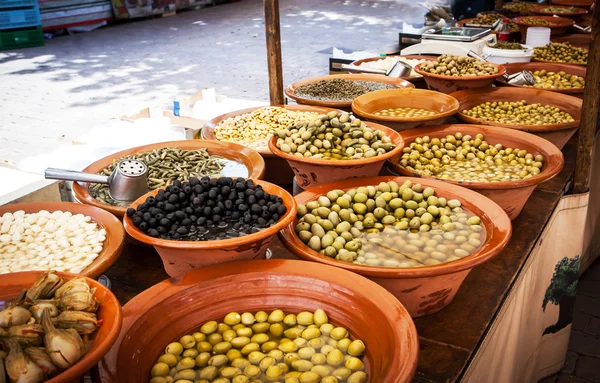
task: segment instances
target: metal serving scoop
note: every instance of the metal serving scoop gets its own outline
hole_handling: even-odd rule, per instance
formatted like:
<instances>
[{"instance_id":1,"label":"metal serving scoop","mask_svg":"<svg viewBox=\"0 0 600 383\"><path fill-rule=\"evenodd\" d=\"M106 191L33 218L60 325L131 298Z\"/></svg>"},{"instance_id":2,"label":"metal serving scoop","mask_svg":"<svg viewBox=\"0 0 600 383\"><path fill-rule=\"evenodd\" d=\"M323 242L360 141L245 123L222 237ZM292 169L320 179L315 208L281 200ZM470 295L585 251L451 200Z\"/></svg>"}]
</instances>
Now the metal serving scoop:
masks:
<instances>
[{"instance_id":1,"label":"metal serving scoop","mask_svg":"<svg viewBox=\"0 0 600 383\"><path fill-rule=\"evenodd\" d=\"M105 184L109 184L109 194L113 200L130 202L135 200L144 194L148 192L148 167L142 162L130 159L120 161L112 172L110 176L53 168L47 168L45 171L45 179L52 179L85 182Z\"/></svg>"},{"instance_id":2,"label":"metal serving scoop","mask_svg":"<svg viewBox=\"0 0 600 383\"><path fill-rule=\"evenodd\" d=\"M409 77L412 70L412 66L406 63L398 61L387 71L386 70L371 68L362 67L353 65L343 64L340 68L353 72L366 73L379 74L391 77L399 78L404 77Z\"/></svg>"}]
</instances>

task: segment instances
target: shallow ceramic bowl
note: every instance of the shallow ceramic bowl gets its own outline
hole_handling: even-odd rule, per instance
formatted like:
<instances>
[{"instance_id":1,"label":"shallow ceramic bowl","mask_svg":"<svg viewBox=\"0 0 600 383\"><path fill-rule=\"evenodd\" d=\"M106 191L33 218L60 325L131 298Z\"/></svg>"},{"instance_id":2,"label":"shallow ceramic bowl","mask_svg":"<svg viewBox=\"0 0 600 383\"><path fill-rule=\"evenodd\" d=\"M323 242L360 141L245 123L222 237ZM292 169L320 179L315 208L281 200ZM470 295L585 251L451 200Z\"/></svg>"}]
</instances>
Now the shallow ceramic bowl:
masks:
<instances>
[{"instance_id":1,"label":"shallow ceramic bowl","mask_svg":"<svg viewBox=\"0 0 600 383\"><path fill-rule=\"evenodd\" d=\"M361 96L355 99L352 104L352 108L354 113L368 120L383 124L397 131L401 131L422 126L436 125L445 122L447 118L453 115L458 111L459 105L457 100L448 95L438 92L420 89L391 89L372 92ZM414 117L405 117L383 116L375 114L375 112L385 109L403 107L420 108L438 112L438 114L432 116Z\"/></svg>"},{"instance_id":2,"label":"shallow ceramic bowl","mask_svg":"<svg viewBox=\"0 0 600 383\"><path fill-rule=\"evenodd\" d=\"M591 7L592 4L593 6L594 0L550 0L550 4L555 5L577 6L582 7Z\"/></svg>"},{"instance_id":3,"label":"shallow ceramic bowl","mask_svg":"<svg viewBox=\"0 0 600 383\"><path fill-rule=\"evenodd\" d=\"M379 286L355 274L327 266L317 267L310 263L296 260L270 260L258 262L239 262L212 266L192 271L180 277L166 280L141 293L125 305L123 328L119 338L113 348L99 364L101 381L107 383L143 382L148 381L151 368L167 344L198 329L204 323L211 320L221 321L226 314L232 311L245 312L269 311L277 309L292 313L321 308L327 313L331 323L346 327L352 336L363 340L366 346L365 363L368 367L369 381L392 383L409 382L416 369L418 349L418 340L415 327L407 311L394 297Z\"/></svg>"},{"instance_id":4,"label":"shallow ceramic bowl","mask_svg":"<svg viewBox=\"0 0 600 383\"><path fill-rule=\"evenodd\" d=\"M221 240L203 241L186 241L166 240L149 236L135 226L129 216L124 216L123 221L125 229L129 235L139 242L153 246L162 259L166 273L173 277L180 275L194 269L215 264L240 260L265 259L267 248L275 234L292 220L297 210L296 202L288 192L279 186L263 181L254 180L255 185L261 185L266 192L277 195L283 199L283 204L287 207L287 211L274 226L263 229L258 232L235 238ZM149 197L157 194L159 189L148 193L132 203L131 207L135 208Z\"/></svg>"},{"instance_id":5,"label":"shallow ceramic bowl","mask_svg":"<svg viewBox=\"0 0 600 383\"><path fill-rule=\"evenodd\" d=\"M294 100L299 104L322 106L342 109L350 111L352 101L335 101L313 100L296 95L296 90L301 86L324 80L329 80L339 78L347 80L362 81L369 81L387 84L397 88L414 88L413 84L403 79L399 78L388 77L383 75L371 74L340 74L338 75L331 75L311 78L295 82L288 86L285 90L286 96Z\"/></svg>"},{"instance_id":6,"label":"shallow ceramic bowl","mask_svg":"<svg viewBox=\"0 0 600 383\"><path fill-rule=\"evenodd\" d=\"M555 36L562 35L566 32L568 28L574 25L574 20L569 18L562 17L544 16L523 16L512 19L513 22L518 25L523 39L527 34L527 29L530 27L543 27L551 29L551 36ZM545 20L552 23L551 25L539 25L528 22L524 19L536 19Z\"/></svg>"},{"instance_id":7,"label":"shallow ceramic bowl","mask_svg":"<svg viewBox=\"0 0 600 383\"><path fill-rule=\"evenodd\" d=\"M556 72L563 71L566 73L575 75L586 78L586 68L580 66L555 63L546 63L532 62L530 63L519 63L505 64L507 73L509 75L526 70L532 72L540 70L545 70L549 72ZM571 88L569 89L542 89L553 92L567 94L580 98L583 96L584 88ZM505 82L501 77L498 81L500 84L512 87L530 89L533 87L530 86L526 86L510 84ZM542 88L533 88L535 89L540 89Z\"/></svg>"},{"instance_id":8,"label":"shallow ceramic bowl","mask_svg":"<svg viewBox=\"0 0 600 383\"><path fill-rule=\"evenodd\" d=\"M436 59L436 56L426 55L401 55L401 57L408 59L425 60L431 61ZM379 57L374 57L353 61L350 65L360 66L362 63L369 62L377 61L386 58L379 55ZM423 76L409 76L407 77L401 77L404 79L413 83L418 83L423 81ZM386 57L396 57L396 55L390 55ZM356 72L349 72L352 74L356 74Z\"/></svg>"},{"instance_id":9,"label":"shallow ceramic bowl","mask_svg":"<svg viewBox=\"0 0 600 383\"><path fill-rule=\"evenodd\" d=\"M52 212L59 210L64 212L68 211L74 214L82 214L91 217L93 221L97 223L99 227L104 228L107 232L102 252L99 255L91 264L80 273L80 275L95 279L104 273L108 268L114 264L119 257L123 249L125 242L125 234L122 224L115 216L108 212L99 208L93 206L67 202L31 202L25 203L9 204L0 206L0 216L7 212L14 212L22 210L28 213L36 213L42 210L46 210ZM4 278L3 274L0 278L0 281Z\"/></svg>"},{"instance_id":10,"label":"shallow ceramic bowl","mask_svg":"<svg viewBox=\"0 0 600 383\"><path fill-rule=\"evenodd\" d=\"M282 152L276 145L277 137L272 137L269 142L269 148L276 155L288 161L289 164L295 174L295 179L298 186L303 189L309 188L326 183L352 178L359 178L378 174L387 159L400 152L403 144L399 134L395 131L385 126L370 122L365 125L374 129L384 131L396 147L383 155L355 160L340 160L336 161L297 156Z\"/></svg>"},{"instance_id":11,"label":"shallow ceramic bowl","mask_svg":"<svg viewBox=\"0 0 600 383\"><path fill-rule=\"evenodd\" d=\"M453 124L434 127L428 127L408 130L401 133L405 145L409 146L416 138L426 136L433 138L442 138L459 132L465 135L475 136L479 133L483 135L486 142L492 145L501 144L505 147L524 149L533 155L542 154L545 159L543 170L537 176L524 180L492 183L472 182L463 182L448 180L442 181L461 186L475 191L487 197L503 208L512 221L518 216L531 194L538 185L556 176L562 169L564 165L564 158L562 153L558 148L548 141L532 134L493 126L479 125ZM388 168L394 173L403 176L421 177L425 179L434 179L436 178L415 173L399 165L402 153L388 160Z\"/></svg>"},{"instance_id":12,"label":"shallow ceramic bowl","mask_svg":"<svg viewBox=\"0 0 600 383\"><path fill-rule=\"evenodd\" d=\"M415 67L415 71L424 77L429 89L448 94L460 90L478 88L490 87L496 78L501 77L505 72L504 66L499 64L489 63L499 68L498 72L494 74L480 76L456 77L434 74L421 70L421 63Z\"/></svg>"},{"instance_id":13,"label":"shallow ceramic bowl","mask_svg":"<svg viewBox=\"0 0 600 383\"><path fill-rule=\"evenodd\" d=\"M112 292L100 283L90 278L86 278L88 285L96 289L94 296L100 303L97 313L98 319L103 321L97 332L91 336L92 341L83 357L69 369L46 381L46 383L67 383L78 382L84 374L98 363L113 346L120 332L122 324L122 312L120 304ZM23 289L29 289L42 272L36 271L5 274L0 279L0 303L9 301L17 297ZM58 273L68 279L79 277L71 273Z\"/></svg>"},{"instance_id":14,"label":"shallow ceramic bowl","mask_svg":"<svg viewBox=\"0 0 600 383\"><path fill-rule=\"evenodd\" d=\"M460 105L458 118L468 123L498 126L519 130L532 133L549 141L561 149L575 132L580 122L581 114L582 100L568 95L537 89L519 89L511 87L500 87L492 89L475 89L456 92L451 95L459 101ZM485 102L504 101L519 101L524 99L529 103L539 103L543 105L550 105L555 106L568 113L576 120L570 123L541 125L522 125L504 124L485 121L468 116L462 112Z\"/></svg>"},{"instance_id":15,"label":"shallow ceramic bowl","mask_svg":"<svg viewBox=\"0 0 600 383\"><path fill-rule=\"evenodd\" d=\"M247 174L240 174L239 177L246 177L254 179L262 179L265 169L265 163L261 156L255 151L249 148L236 144L217 141L184 140L178 141L165 142L141 146L128 149L107 156L87 166L83 171L91 173L99 173L113 163L113 161L124 156L148 152L157 149L161 149L166 147L184 149L188 150L207 149L209 154L238 162L243 163L247 170ZM127 208L123 207L110 205L100 201L91 196L89 192L89 184L85 183L73 182L73 190L76 200L81 203L98 207L108 211L120 218L123 217Z\"/></svg>"},{"instance_id":16,"label":"shallow ceramic bowl","mask_svg":"<svg viewBox=\"0 0 600 383\"><path fill-rule=\"evenodd\" d=\"M365 266L336 260L312 250L299 239L294 229L298 221L297 217L279 233L280 239L291 252L304 259L345 269L367 277L385 288L399 299L413 317L417 317L434 313L442 309L452 301L462 283L472 268L485 262L499 254L509 241L512 231L510 219L502 208L488 198L476 192L457 185L431 179L408 177L385 176L347 180L318 186L295 196L297 204L306 204L334 189L346 190L362 186L376 185L382 182L394 181L400 184L408 180L414 183L419 183L426 187L434 188L437 196L460 200L464 209L479 216L486 231L486 240L476 252L459 260L438 265L413 268L392 268Z\"/></svg>"},{"instance_id":17,"label":"shallow ceramic bowl","mask_svg":"<svg viewBox=\"0 0 600 383\"><path fill-rule=\"evenodd\" d=\"M572 16L579 16L587 14L588 10L584 8L580 8L574 7L573 10L569 10L572 6L548 5L541 5L533 8L532 11L534 14L541 15L547 15L551 16L555 14L558 16L563 16L567 17ZM556 13L548 10L551 7L556 8L560 8L565 10L565 12Z\"/></svg>"},{"instance_id":18,"label":"shallow ceramic bowl","mask_svg":"<svg viewBox=\"0 0 600 383\"><path fill-rule=\"evenodd\" d=\"M513 24L509 24L511 39L516 39L516 35L518 34L520 38L520 31L514 22ZM456 25L462 27L466 24L470 24L474 23L475 18L470 18L468 19L464 19L456 22ZM498 32L496 31L491 31L492 34L498 34ZM499 14L498 18L503 18L505 17Z\"/></svg>"},{"instance_id":19,"label":"shallow ceramic bowl","mask_svg":"<svg viewBox=\"0 0 600 383\"><path fill-rule=\"evenodd\" d=\"M294 176L293 172L285 160L275 155L269 149L265 150L256 150L264 159L266 168L264 177L265 181L281 185L291 184ZM229 118L252 112L258 109L262 109L265 107L253 107L224 114L208 121L201 130L200 134L202 139L216 141L215 128L223 121ZM303 105L276 105L282 107L288 110L294 111L315 112L321 114L325 114L336 109L322 107Z\"/></svg>"}]
</instances>

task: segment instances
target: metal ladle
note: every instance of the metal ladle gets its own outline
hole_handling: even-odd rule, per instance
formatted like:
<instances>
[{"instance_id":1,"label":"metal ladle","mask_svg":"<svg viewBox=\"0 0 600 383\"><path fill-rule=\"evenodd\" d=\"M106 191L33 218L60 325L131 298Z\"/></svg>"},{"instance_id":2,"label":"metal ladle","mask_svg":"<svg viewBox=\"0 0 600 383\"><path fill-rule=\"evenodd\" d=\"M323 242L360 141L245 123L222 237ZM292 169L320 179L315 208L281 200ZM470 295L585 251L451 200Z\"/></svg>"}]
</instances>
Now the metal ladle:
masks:
<instances>
[{"instance_id":1,"label":"metal ladle","mask_svg":"<svg viewBox=\"0 0 600 383\"><path fill-rule=\"evenodd\" d=\"M131 202L148 192L148 167L142 162L137 160L129 159L120 161L112 172L110 176L53 168L47 168L45 171L45 179L51 179L94 183L108 184L110 197L116 201Z\"/></svg>"}]
</instances>

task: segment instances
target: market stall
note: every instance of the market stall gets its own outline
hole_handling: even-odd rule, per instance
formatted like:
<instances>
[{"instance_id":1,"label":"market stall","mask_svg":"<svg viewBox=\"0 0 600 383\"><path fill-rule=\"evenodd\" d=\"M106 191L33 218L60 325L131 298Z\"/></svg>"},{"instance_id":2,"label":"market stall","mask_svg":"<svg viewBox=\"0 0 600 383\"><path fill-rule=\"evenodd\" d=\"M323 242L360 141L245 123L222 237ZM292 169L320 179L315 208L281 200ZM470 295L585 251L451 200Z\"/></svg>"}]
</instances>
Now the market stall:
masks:
<instances>
[{"instance_id":1,"label":"market stall","mask_svg":"<svg viewBox=\"0 0 600 383\"><path fill-rule=\"evenodd\" d=\"M137 146L96 159L80 172L47 169L46 178L71 180L75 203L61 202L43 193L40 201L0 206L0 275L0 300L9 303L0 313L0 374L15 381L28 375L32 382L74 382L90 371L94 382L280 382L323 383L489 381L536 381L558 371L564 363L579 273L598 255L597 201L599 140L595 140L599 104L600 46L591 43L589 51L548 41L527 49L535 63L490 62L461 51L491 37L489 29L460 35L461 28L420 35L422 41L411 49L428 55L369 59L353 63L353 72L366 68L379 73L316 76L283 87L278 0L265 0L270 103L232 111L203 122L164 111L158 117L194 130L186 139ZM594 12L591 41L598 40L600 11ZM465 36L456 46L447 36ZM129 119L157 114L151 109ZM514 6L508 10L530 12Z\"/></svg>"}]
</instances>

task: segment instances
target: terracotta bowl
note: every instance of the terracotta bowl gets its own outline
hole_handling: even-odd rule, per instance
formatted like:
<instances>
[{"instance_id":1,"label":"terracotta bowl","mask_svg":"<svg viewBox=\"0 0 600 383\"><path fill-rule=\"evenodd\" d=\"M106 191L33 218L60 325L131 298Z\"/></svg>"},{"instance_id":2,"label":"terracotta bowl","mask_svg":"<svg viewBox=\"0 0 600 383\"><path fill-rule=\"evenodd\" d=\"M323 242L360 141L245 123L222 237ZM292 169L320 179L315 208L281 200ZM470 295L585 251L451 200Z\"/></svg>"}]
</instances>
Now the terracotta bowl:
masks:
<instances>
[{"instance_id":1,"label":"terracotta bowl","mask_svg":"<svg viewBox=\"0 0 600 383\"><path fill-rule=\"evenodd\" d=\"M460 105L459 112L457 115L459 119L468 123L499 126L523 131L532 133L549 141L561 149L575 132L580 123L582 103L582 100L568 95L536 89L518 89L510 87L500 87L491 89L475 89L456 92L451 95L459 101ZM524 99L529 103L539 103L543 105L550 105L555 106L572 115L575 121L571 123L540 125L515 125L484 121L479 119L473 118L462 113L462 111L489 101L519 101Z\"/></svg>"},{"instance_id":2,"label":"terracotta bowl","mask_svg":"<svg viewBox=\"0 0 600 383\"><path fill-rule=\"evenodd\" d=\"M540 70L546 70L549 72L556 72L563 71L566 73L575 75L586 78L586 68L584 67L566 64L530 62L532 63L520 63L506 64L506 70L509 75L526 70L532 72ZM580 98L583 96L584 88L573 88L569 89L542 89L549 91L559 93L568 94ZM506 83L502 77L497 81L503 85L519 88L531 89L532 87L528 86L516 85Z\"/></svg>"},{"instance_id":3,"label":"terracotta bowl","mask_svg":"<svg viewBox=\"0 0 600 383\"><path fill-rule=\"evenodd\" d=\"M532 11L531 13L532 8L536 6L536 3L532 3L517 1L503 4L501 11L499 12L505 12L507 11L512 13L516 13L524 15L533 15ZM517 3L520 3L524 5L526 5L526 9L525 9L518 11L512 11L506 7Z\"/></svg>"},{"instance_id":4,"label":"terracotta bowl","mask_svg":"<svg viewBox=\"0 0 600 383\"><path fill-rule=\"evenodd\" d=\"M436 125L444 123L447 119L458 111L459 105L457 100L450 96L443 93L420 89L392 89L372 92L361 96L355 99L352 104L352 109L354 113L367 120L383 124L397 131L401 131L427 125ZM412 117L403 117L381 116L374 113L383 109L400 107L422 108L438 112L435 116Z\"/></svg>"},{"instance_id":5,"label":"terracotta bowl","mask_svg":"<svg viewBox=\"0 0 600 383\"><path fill-rule=\"evenodd\" d=\"M102 275L108 268L114 264L121 254L125 243L125 232L121 223L115 216L104 210L93 206L67 202L30 202L26 203L9 204L0 206L0 216L7 212L13 212L22 210L28 213L34 213L44 210L51 212L59 210L64 212L68 211L74 214L82 214L88 216L101 227L105 229L107 233L102 252L99 255L92 263L79 274L94 279ZM6 275L1 275L0 280L4 279Z\"/></svg>"},{"instance_id":6,"label":"terracotta bowl","mask_svg":"<svg viewBox=\"0 0 600 383\"><path fill-rule=\"evenodd\" d=\"M287 208L286 214L280 218L276 224L259 232L240 237L222 240L202 241L186 241L166 240L149 236L136 227L126 214L123 219L125 229L129 235L139 242L153 246L162 259L166 272L172 277L180 275L194 269L215 264L240 260L265 259L267 248L275 234L292 220L297 210L297 204L291 195L281 187L267 182L254 180L255 184L261 185L266 192L277 195L283 199L283 203ZM147 197L157 195L158 189L148 193L132 203L131 207L135 208L140 204L146 201Z\"/></svg>"},{"instance_id":7,"label":"terracotta bowl","mask_svg":"<svg viewBox=\"0 0 600 383\"><path fill-rule=\"evenodd\" d=\"M288 86L285 90L286 96L294 100L299 104L322 106L342 109L350 111L352 101L330 101L314 100L298 96L295 93L298 87L323 80L339 78L347 80L364 81L369 81L382 83L391 85L397 88L414 88L413 84L401 78L395 78L374 74L340 74L338 75L330 75L311 78L295 82Z\"/></svg>"},{"instance_id":8,"label":"terracotta bowl","mask_svg":"<svg viewBox=\"0 0 600 383\"><path fill-rule=\"evenodd\" d=\"M464 209L480 216L486 232L486 239L481 248L472 254L459 260L439 265L413 268L391 268L366 266L335 260L312 250L299 239L294 229L298 221L297 217L279 233L280 239L289 250L301 258L351 271L367 277L382 286L399 299L413 317L417 317L432 314L450 304L462 283L472 268L487 261L501 252L510 239L512 230L510 219L502 208L488 198L476 192L463 187L431 179L408 177L384 176L341 181L318 186L295 196L297 204L305 204L334 189L346 190L362 186L376 185L382 182L395 181L401 184L407 180L435 189L436 195L450 199L457 199L461 201Z\"/></svg>"},{"instance_id":9,"label":"terracotta bowl","mask_svg":"<svg viewBox=\"0 0 600 383\"><path fill-rule=\"evenodd\" d=\"M265 163L261 156L255 151L237 144L215 141L183 140L179 141L164 142L136 147L117 152L103 158L87 166L83 171L91 173L99 173L112 164L114 160L124 156L147 152L167 147L191 150L206 148L209 154L236 161L244 164L248 171L248 175L239 175L241 176L256 179L262 179L265 169ZM124 216L127 208L110 205L93 198L89 192L89 183L84 183L74 182L72 187L76 200L81 203L98 207L108 211L120 218Z\"/></svg>"},{"instance_id":10,"label":"terracotta bowl","mask_svg":"<svg viewBox=\"0 0 600 383\"><path fill-rule=\"evenodd\" d=\"M320 308L326 311L332 323L346 327L353 337L363 340L366 346L366 364L371 382L392 383L409 382L416 370L418 349L418 340L415 327L407 311L394 297L379 286L358 275L328 266L316 267L311 263L294 260L269 260L258 262L237 262L224 265L216 265L192 271L180 277L166 280L141 293L125 305L123 329L115 345L99 364L101 381L107 383L144 382L148 380L150 369L167 344L197 329L204 323L211 320L221 320L229 311L252 312L279 309L293 313Z\"/></svg>"},{"instance_id":11,"label":"terracotta bowl","mask_svg":"<svg viewBox=\"0 0 600 383\"><path fill-rule=\"evenodd\" d=\"M453 124L434 127L429 127L408 130L401 133L403 140L407 146L417 138L427 135L431 138L441 138L459 132L473 136L483 134L484 138L490 145L501 144L506 147L525 149L534 155L540 154L544 156L545 160L544 166L539 175L526 180L493 183L471 182L461 182L449 180L442 181L461 186L475 191L487 197L503 208L512 221L517 217L531 194L538 185L556 176L562 169L564 165L564 158L562 153L558 148L548 141L532 134L498 127L482 125ZM388 159L388 167L395 175L421 177L425 179L436 179L432 177L414 173L399 165L402 153Z\"/></svg>"},{"instance_id":12,"label":"terracotta bowl","mask_svg":"<svg viewBox=\"0 0 600 383\"><path fill-rule=\"evenodd\" d=\"M120 332L122 324L122 312L120 304L112 292L103 285L90 278L86 278L88 285L96 290L94 295L100 303L97 313L98 319L103 321L96 333L91 337L92 341L83 357L69 369L50 379L45 383L66 383L79 382L82 376L102 359L115 343ZM30 288L42 272L36 271L5 274L0 279L0 303L12 300L18 296L22 290ZM69 279L76 277L76 275L67 273L57 273Z\"/></svg>"},{"instance_id":13,"label":"terracotta bowl","mask_svg":"<svg viewBox=\"0 0 600 383\"><path fill-rule=\"evenodd\" d=\"M555 5L556 5L576 6L581 7L590 7L594 4L594 0L550 0L550 4Z\"/></svg>"},{"instance_id":14,"label":"terracotta bowl","mask_svg":"<svg viewBox=\"0 0 600 383\"><path fill-rule=\"evenodd\" d=\"M264 160L266 167L264 179L268 182L274 183L278 185L284 185L291 184L294 176L294 174L288 164L285 160L275 155L269 150L259 150L258 152ZM202 139L216 141L215 128L221 122L229 118L252 112L265 107L253 107L224 114L206 122L200 132ZM277 105L292 111L311 111L321 114L325 114L336 109L322 107L303 105Z\"/></svg>"},{"instance_id":15,"label":"terracotta bowl","mask_svg":"<svg viewBox=\"0 0 600 383\"><path fill-rule=\"evenodd\" d=\"M370 122L366 124L371 128L384 131L390 138L396 147L383 155L374 157L355 160L336 161L295 156L291 154L285 153L276 147L276 137L272 137L269 143L269 147L274 154L288 161L290 166L294 172L296 182L300 188L305 189L311 188L326 183L343 180L351 178L357 178L371 176L378 174L387 159L400 152L403 144L399 134L395 131L385 126Z\"/></svg>"},{"instance_id":16,"label":"terracotta bowl","mask_svg":"<svg viewBox=\"0 0 600 383\"><path fill-rule=\"evenodd\" d=\"M517 26L513 23L514 24L509 24L511 39L513 39L518 34L520 37L520 31ZM462 27L466 24L470 24L474 23L475 18L470 18L468 19L464 19L456 22L456 26ZM505 17L500 14L498 14L498 18L502 18ZM498 34L498 32L496 31L491 31L492 34Z\"/></svg>"},{"instance_id":17,"label":"terracotta bowl","mask_svg":"<svg viewBox=\"0 0 600 383\"><path fill-rule=\"evenodd\" d=\"M567 30L570 27L574 24L574 20L569 18L562 17L544 16L524 16L520 17L517 17L511 20L519 26L522 38L523 40L527 34L527 29L530 27L545 27L551 29L551 36L556 36L564 34ZM538 25L530 23L525 20L527 18L532 18L536 19L545 20L552 23L551 25Z\"/></svg>"},{"instance_id":18,"label":"terracotta bowl","mask_svg":"<svg viewBox=\"0 0 600 383\"><path fill-rule=\"evenodd\" d=\"M579 16L587 14L588 10L584 8L580 8L574 7L573 11L568 9L573 6L548 5L541 5L533 8L532 11L534 14L541 15L546 15L551 16L555 14L562 17L562 16L566 17L573 16ZM566 12L556 13L547 10L551 7L564 9Z\"/></svg>"},{"instance_id":19,"label":"terracotta bowl","mask_svg":"<svg viewBox=\"0 0 600 383\"><path fill-rule=\"evenodd\" d=\"M426 60L430 61L436 59L436 56L426 55L401 55L401 57L408 59ZM374 57L353 61L351 65L359 66L363 63L368 62L379 61L377 60L385 59L385 57L380 56L378 57ZM407 77L401 77L404 79L413 83L423 82L423 76L409 76ZM352 74L356 74L356 72L349 72ZM388 56L397 57L394 55L388 55Z\"/></svg>"},{"instance_id":20,"label":"terracotta bowl","mask_svg":"<svg viewBox=\"0 0 600 383\"><path fill-rule=\"evenodd\" d=\"M490 75L465 77L456 77L434 74L421 70L421 64L417 65L414 70L424 77L429 89L449 94L459 90L477 88L490 87L496 78L500 77L505 73L505 69L503 65L491 63L499 68L498 73Z\"/></svg>"},{"instance_id":21,"label":"terracotta bowl","mask_svg":"<svg viewBox=\"0 0 600 383\"><path fill-rule=\"evenodd\" d=\"M552 39L553 42L567 42L576 47L584 49L589 51L590 47L591 39L591 33L589 33L577 30L574 30L575 34L569 34L553 38ZM585 64L569 64L574 65L587 67L587 63ZM578 24L584 26L584 22Z\"/></svg>"}]
</instances>

